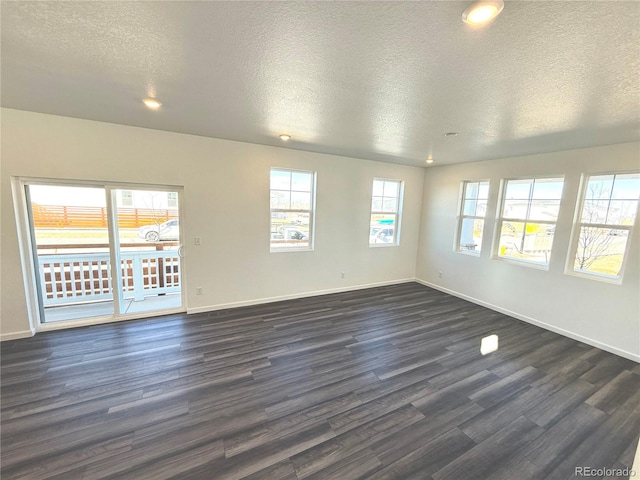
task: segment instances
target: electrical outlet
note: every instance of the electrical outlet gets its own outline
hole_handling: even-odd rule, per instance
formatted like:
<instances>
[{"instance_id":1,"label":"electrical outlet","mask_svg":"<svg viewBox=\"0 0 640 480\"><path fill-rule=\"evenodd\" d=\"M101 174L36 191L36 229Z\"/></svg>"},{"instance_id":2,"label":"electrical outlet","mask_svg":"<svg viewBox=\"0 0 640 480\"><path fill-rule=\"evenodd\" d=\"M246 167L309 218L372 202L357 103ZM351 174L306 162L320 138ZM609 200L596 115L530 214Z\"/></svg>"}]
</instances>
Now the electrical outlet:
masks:
<instances>
[{"instance_id":1,"label":"electrical outlet","mask_svg":"<svg viewBox=\"0 0 640 480\"><path fill-rule=\"evenodd\" d=\"M194 245L201 245L201 238L200 236L196 236L195 238L194 236Z\"/></svg>"},{"instance_id":2,"label":"electrical outlet","mask_svg":"<svg viewBox=\"0 0 640 480\"><path fill-rule=\"evenodd\" d=\"M344 280L345 276L345 272L342 272L341 274L341 278L343 278Z\"/></svg>"},{"instance_id":3,"label":"electrical outlet","mask_svg":"<svg viewBox=\"0 0 640 480\"><path fill-rule=\"evenodd\" d=\"M196 295L202 295L203 293L203 288L201 287L196 287Z\"/></svg>"},{"instance_id":4,"label":"electrical outlet","mask_svg":"<svg viewBox=\"0 0 640 480\"><path fill-rule=\"evenodd\" d=\"M441 278L443 277L443 272L441 271L438 272L438 277Z\"/></svg>"}]
</instances>

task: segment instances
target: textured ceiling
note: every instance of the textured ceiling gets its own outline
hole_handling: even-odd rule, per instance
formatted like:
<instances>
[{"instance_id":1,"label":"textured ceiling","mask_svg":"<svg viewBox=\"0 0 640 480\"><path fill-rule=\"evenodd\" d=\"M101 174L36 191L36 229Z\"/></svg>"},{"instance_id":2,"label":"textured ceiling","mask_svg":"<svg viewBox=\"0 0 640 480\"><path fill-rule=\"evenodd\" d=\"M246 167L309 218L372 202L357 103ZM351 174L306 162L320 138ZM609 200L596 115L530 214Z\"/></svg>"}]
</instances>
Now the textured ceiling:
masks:
<instances>
[{"instance_id":1,"label":"textured ceiling","mask_svg":"<svg viewBox=\"0 0 640 480\"><path fill-rule=\"evenodd\" d=\"M1 5L1 100L4 107L391 162L422 166L430 154L440 165L640 140L640 2L579 2L507 1L502 15L486 28L471 28L461 22L461 13L470 2L241 2L3 1ZM145 108L140 99L155 94L164 106L156 113ZM276 136L283 131L294 137L285 145ZM460 132L457 137L444 137L444 132Z\"/></svg>"}]
</instances>

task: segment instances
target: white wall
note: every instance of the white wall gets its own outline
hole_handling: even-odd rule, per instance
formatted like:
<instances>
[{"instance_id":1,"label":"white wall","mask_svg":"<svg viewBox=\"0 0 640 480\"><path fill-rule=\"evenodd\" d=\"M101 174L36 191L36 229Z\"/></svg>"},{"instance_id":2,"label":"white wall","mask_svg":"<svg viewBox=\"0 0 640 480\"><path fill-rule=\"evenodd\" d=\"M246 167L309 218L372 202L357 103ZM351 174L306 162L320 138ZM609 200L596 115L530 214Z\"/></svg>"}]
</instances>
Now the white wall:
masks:
<instances>
[{"instance_id":1,"label":"white wall","mask_svg":"<svg viewBox=\"0 0 640 480\"><path fill-rule=\"evenodd\" d=\"M640 144L628 144L450 166L417 168L47 115L2 109L1 182L0 339L30 334L19 257L14 213L9 184L10 176L21 176L182 185L185 193L186 267L188 278L187 305L192 312L238 304L417 278L427 284L640 361L640 233L636 227L631 236L632 247L623 285L614 285L563 274L581 173L639 169ZM489 258L501 178L565 174L566 185L549 272ZM315 252L269 253L268 176L271 165L318 171L316 233ZM371 184L373 177L397 178L406 181L401 247L368 248L368 230ZM479 258L453 252L460 181L490 178L491 192L483 252ZM202 236L202 246L192 246L193 236ZM204 296L195 296L195 286L203 286Z\"/></svg>"},{"instance_id":2,"label":"white wall","mask_svg":"<svg viewBox=\"0 0 640 480\"><path fill-rule=\"evenodd\" d=\"M415 271L424 170L419 168L235 142L6 109L2 109L1 182L1 282L0 339L30 334L23 288L16 227L10 189L10 176L18 176L127 182L184 186L184 225L186 236L187 305L190 311L200 311L227 305L290 296L302 296L316 292L413 279ZM317 171L317 201L315 252L269 253L269 169L274 166ZM402 221L402 242L399 247L369 248L368 239L372 180L376 177L405 180L405 197ZM193 246L193 236L202 236L202 246ZM195 296L195 286L203 287L204 296Z\"/></svg>"},{"instance_id":3,"label":"white wall","mask_svg":"<svg viewBox=\"0 0 640 480\"><path fill-rule=\"evenodd\" d=\"M421 232L416 273L419 280L440 289L491 307L618 354L640 361L640 229L636 226L631 235L631 248L622 286L564 274L581 174L613 171L638 170L640 166L640 144L631 143L602 147L431 168L425 174ZM504 178L564 175L565 189L554 240L553 251L548 271L542 270L491 258L491 241L494 235L500 180ZM490 200L486 219L483 247L480 257L454 253L453 248L456 233L460 186L462 181L490 179ZM438 275L439 270L444 273L441 279Z\"/></svg>"}]
</instances>

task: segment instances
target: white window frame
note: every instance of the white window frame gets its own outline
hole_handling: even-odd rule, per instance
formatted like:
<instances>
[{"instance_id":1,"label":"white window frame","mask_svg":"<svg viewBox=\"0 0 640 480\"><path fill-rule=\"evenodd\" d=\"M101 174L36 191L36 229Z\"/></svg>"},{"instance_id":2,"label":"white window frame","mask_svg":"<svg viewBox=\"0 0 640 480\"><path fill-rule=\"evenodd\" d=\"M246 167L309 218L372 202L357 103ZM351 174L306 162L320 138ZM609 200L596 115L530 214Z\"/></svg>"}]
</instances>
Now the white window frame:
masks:
<instances>
[{"instance_id":1,"label":"white window frame","mask_svg":"<svg viewBox=\"0 0 640 480\"><path fill-rule=\"evenodd\" d=\"M593 177L608 176L614 176L613 183L609 198L602 200L607 202L607 215L612 200L613 189L615 186L615 180L618 176L632 174L638 174L638 171L619 171L617 172L589 173L583 174L581 180L579 201L576 206L576 209L571 237L570 250L568 255L565 269L565 273L574 276L618 285L622 284L626 265L628 261L631 245L632 234L638 221L640 214L640 200L635 220L633 225L582 222L584 207L587 200L589 182ZM612 275L584 270L575 270L575 263L578 250L581 233L583 227L591 227L600 229L619 230L623 230L627 232L627 239L622 261L618 275Z\"/></svg>"},{"instance_id":2,"label":"white window frame","mask_svg":"<svg viewBox=\"0 0 640 480\"><path fill-rule=\"evenodd\" d=\"M277 167L271 167L269 171L269 187L270 196L269 203L271 200L271 175L273 171L280 171L293 173L297 172L311 175L311 192L310 209L284 209L272 208L270 203L269 227L269 231L272 232L272 213L297 213L309 215L309 226L308 245L300 246L284 246L274 247L270 236L269 243L271 253L288 252L314 251L315 220L316 186L317 172L305 170ZM289 192L295 192L290 183Z\"/></svg>"},{"instance_id":3,"label":"white window frame","mask_svg":"<svg viewBox=\"0 0 640 480\"><path fill-rule=\"evenodd\" d=\"M553 221L530 219L531 208L536 181L553 180L562 180L562 192L559 201L559 210L561 209L564 198L566 180L564 175L547 175L537 177L532 176L504 179L501 180L500 199L499 209L496 213L496 219L492 255L492 259L508 262L548 271L553 250L553 244L557 238L554 234L547 262L543 263L528 259L500 255L500 244L502 233L503 224L510 222L524 223L525 232L527 224L541 224L556 228L559 220ZM509 217L504 216L504 210L505 204L508 199L506 198L508 185L510 181L532 181L527 201L528 203L525 218Z\"/></svg>"},{"instance_id":4,"label":"white window frame","mask_svg":"<svg viewBox=\"0 0 640 480\"><path fill-rule=\"evenodd\" d=\"M482 240L479 250L474 249L477 245L473 244L473 249L468 248L472 245L466 244L464 246L460 243L463 225L465 219L471 219L475 221L482 220L483 224L483 236L484 237L484 226L486 215L486 208L483 215L477 215L477 204L479 200L478 194L475 198L467 198L467 189L470 184L478 184L478 193L479 193L481 185L487 185L487 195L486 202L488 207L490 188L490 180L486 179L481 180L466 180L461 182L461 187L460 200L457 231L454 246L454 252L475 256L480 256L484 242L484 238ZM476 204L476 211L474 215L468 215L464 213L466 200L475 200Z\"/></svg>"},{"instance_id":5,"label":"white window frame","mask_svg":"<svg viewBox=\"0 0 640 480\"><path fill-rule=\"evenodd\" d=\"M371 210L369 218L369 246L373 248L386 247L396 247L400 245L401 223L403 199L404 197L404 180L375 177L371 184L372 188L371 193ZM371 220L374 215L394 215L394 228L395 232L393 241L388 243L371 243L370 239L371 225ZM397 192L397 196L395 197L384 196L384 189L382 196L374 195L373 186L376 181L380 182L393 182L398 184ZM384 210L384 198L396 198L396 211ZM373 209L373 202L374 198L381 198L382 209L378 211ZM385 228L383 225L381 228Z\"/></svg>"}]
</instances>

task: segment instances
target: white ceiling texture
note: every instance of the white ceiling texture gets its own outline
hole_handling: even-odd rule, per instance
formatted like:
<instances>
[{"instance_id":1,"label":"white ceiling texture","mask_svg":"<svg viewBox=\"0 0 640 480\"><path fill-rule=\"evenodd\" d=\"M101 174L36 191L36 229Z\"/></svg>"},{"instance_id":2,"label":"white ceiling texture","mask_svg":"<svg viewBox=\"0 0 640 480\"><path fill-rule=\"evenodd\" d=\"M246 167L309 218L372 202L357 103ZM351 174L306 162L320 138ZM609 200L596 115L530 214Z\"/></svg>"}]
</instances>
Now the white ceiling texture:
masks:
<instances>
[{"instance_id":1,"label":"white ceiling texture","mask_svg":"<svg viewBox=\"0 0 640 480\"><path fill-rule=\"evenodd\" d=\"M461 13L471 2L444 1L382 2L335 2L37 1L3 1L1 5L1 102L4 107L360 158L423 166L430 155L441 165L640 140L640 3L600 1L507 1L502 15L484 28L472 28L461 21ZM140 100L155 95L163 105L159 111L148 110ZM277 138L282 132L293 136L286 145ZM457 136L444 137L446 132L458 132Z\"/></svg>"}]
</instances>

